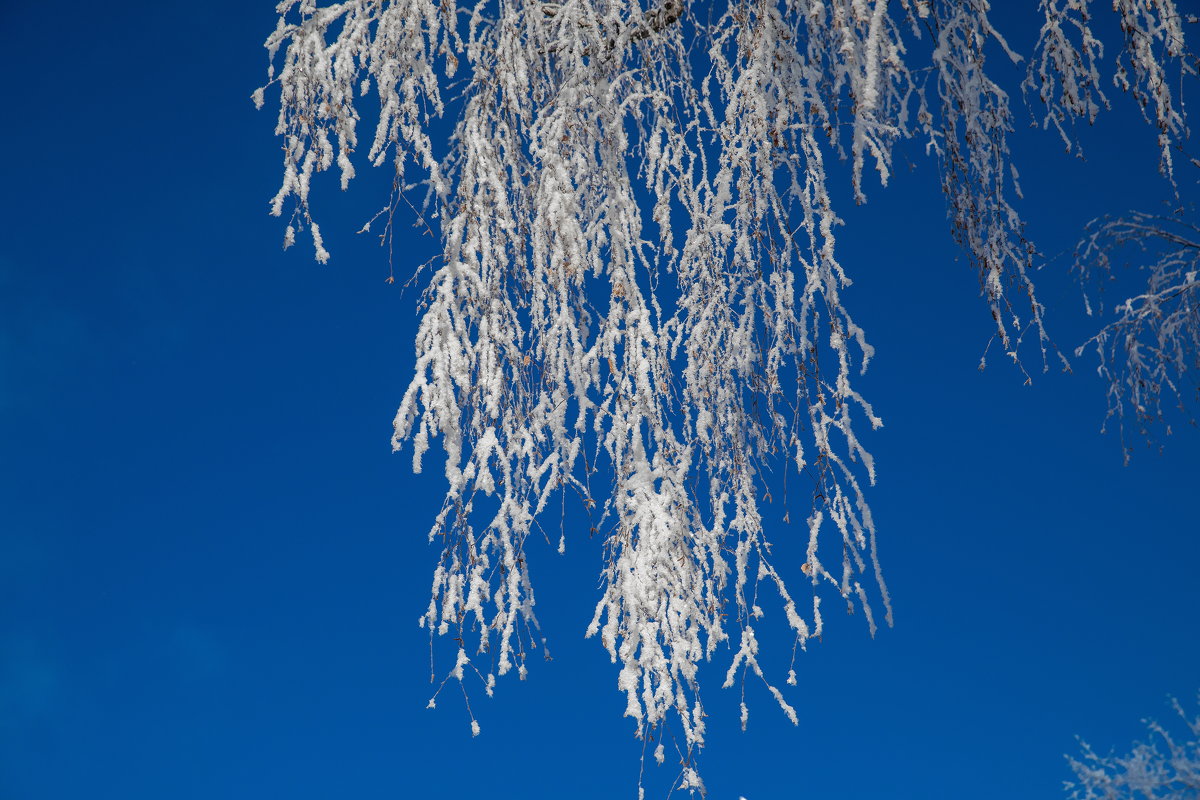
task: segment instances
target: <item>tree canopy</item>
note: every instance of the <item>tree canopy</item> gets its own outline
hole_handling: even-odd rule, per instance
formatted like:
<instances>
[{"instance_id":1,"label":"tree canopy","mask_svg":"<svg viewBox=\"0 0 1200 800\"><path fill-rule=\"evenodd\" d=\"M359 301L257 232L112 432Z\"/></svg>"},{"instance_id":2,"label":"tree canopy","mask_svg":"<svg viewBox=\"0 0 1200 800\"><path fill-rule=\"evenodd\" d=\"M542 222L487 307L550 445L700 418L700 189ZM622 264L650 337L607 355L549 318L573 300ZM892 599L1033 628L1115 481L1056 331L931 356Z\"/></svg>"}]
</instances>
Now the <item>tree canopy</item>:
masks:
<instances>
[{"instance_id":1,"label":"tree canopy","mask_svg":"<svg viewBox=\"0 0 1200 800\"><path fill-rule=\"evenodd\" d=\"M422 287L414 373L395 418L394 448L411 446L415 471L440 436L447 492L428 537L442 545L423 626L453 645L454 661L441 682L477 680L487 694L540 643L524 549L554 496L571 492L594 513L590 534L605 537L600 596L589 629L615 662L629 717L663 762L662 727L677 725L685 749L680 788L703 788L693 756L706 737L697 666L731 645L725 687L756 676L795 722L784 688L796 674L770 675L759 665L760 588L777 592L794 654L823 632L825 599L862 611L871 630L893 618L867 495L876 473L863 435L883 423L855 384L874 354L867 335L842 299L855 271L839 261L831 164L846 161L855 202L887 186L900 148L921 150L940 175L951 234L976 272L995 347L1019 368L1069 364L1050 339L1032 277L1039 256L1018 210L1021 187L1008 139L1017 122L1012 93L1021 92L1041 124L1076 150L1075 125L1093 122L1120 92L1131 96L1156 136L1163 179L1176 186L1191 167L1180 84L1196 74L1175 0L1113 0L1110 13L1096 15L1093 0L1042 0L1036 9L1039 41L1027 58L1014 51L993 23L987 0L740 0L728 3L485 0L459 7L453 0L284 0L267 46L273 60L267 88L279 88L285 174L271 213L287 216L285 246L306 232L320 262L331 257L309 202L315 174L337 167L344 189L353 178L361 115L375 128L365 160L394 171L393 194L373 221L390 242L397 211L440 236L442 256L411 271ZM1125 246L1148 248L1148 290L1117 305L1118 316L1090 341L1109 380L1111 413L1142 425L1161 420L1163 396L1186 400L1197 351L1197 241L1189 219L1139 215L1097 221L1080 244L1080 275L1102 273ZM770 476L788 463L801 475L808 546L797 576L773 557L761 505L787 486ZM1023 85L1005 88L993 76L996 58L1027 65ZM454 123L447 141L434 131L444 117Z\"/></svg>"}]
</instances>

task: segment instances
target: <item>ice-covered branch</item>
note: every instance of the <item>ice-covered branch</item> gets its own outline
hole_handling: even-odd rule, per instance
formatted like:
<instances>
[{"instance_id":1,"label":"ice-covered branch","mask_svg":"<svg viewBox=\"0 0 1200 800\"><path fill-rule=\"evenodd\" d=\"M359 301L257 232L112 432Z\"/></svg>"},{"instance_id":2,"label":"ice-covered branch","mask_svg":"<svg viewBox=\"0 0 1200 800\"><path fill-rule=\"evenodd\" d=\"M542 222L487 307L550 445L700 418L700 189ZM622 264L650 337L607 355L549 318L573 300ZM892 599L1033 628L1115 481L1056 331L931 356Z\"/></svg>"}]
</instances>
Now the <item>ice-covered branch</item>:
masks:
<instances>
[{"instance_id":1,"label":"ice-covered branch","mask_svg":"<svg viewBox=\"0 0 1200 800\"><path fill-rule=\"evenodd\" d=\"M794 652L821 635L823 598L861 610L871 631L892 616L866 493L876 477L865 434L883 424L857 385L874 352L852 311L851 273L839 259L835 181L840 158L855 202L889 182L898 148L918 136L940 168L953 233L976 270L1000 341L1015 361L1027 330L1044 350L1048 339L1030 275L1034 249L1026 238L1008 140L1012 122L1008 95L988 72L988 52L1020 60L992 25L986 0L738 0L703 10L680 0L565 0L483 0L459 7L453 0L282 0L278 27L266 42L273 61L267 87L279 87L285 174L271 213L290 211L285 244L307 227L320 261L329 258L310 204L319 173L338 165L343 189L353 177L360 112L375 125L366 161L395 170L395 192L421 191L424 220L436 227L442 249L421 296L413 375L395 416L394 448L412 447L413 469L423 470L437 444L447 492L429 536L442 547L423 624L433 640L453 642L454 661L441 682L479 680L487 693L541 646L526 547L551 499L565 491L594 513L606 556L590 629L618 667L617 686L639 737L673 724L681 733L684 787L702 787L692 756L705 740L700 664L729 648L726 684L760 680L789 718L799 720L779 684L802 685L795 672L759 658L765 617L775 615ZM1099 42L1090 32L1089 0L1044 0L1042 39L1025 85L1047 104L1045 120L1067 138L1071 119L1093 119L1106 100L1098 81ZM1181 107L1164 83L1164 65L1184 53L1172 0L1118 0L1126 40L1125 87L1148 108L1168 145L1186 135ZM1195 335L1195 274L1178 254L1156 268L1162 279L1124 305L1122 337L1154 330L1169 379L1138 366L1137 396L1179 385L1184 340ZM773 476L790 467L804 478L788 497ZM797 558L780 558L771 539L793 538ZM1190 234L1172 242L1177 254L1193 246Z\"/></svg>"},{"instance_id":2,"label":"ice-covered branch","mask_svg":"<svg viewBox=\"0 0 1200 800\"><path fill-rule=\"evenodd\" d=\"M1130 751L1123 755L1100 755L1086 743L1081 743L1082 752L1079 758L1067 757L1076 780L1064 783L1070 800L1135 800L1155 798L1161 800L1190 800L1200 795L1200 714L1190 716L1176 699L1171 704L1182 725L1164 725L1154 721L1144 722L1152 738L1146 742L1136 742ZM1182 727L1182 737L1173 729Z\"/></svg>"},{"instance_id":3,"label":"ice-covered branch","mask_svg":"<svg viewBox=\"0 0 1200 800\"><path fill-rule=\"evenodd\" d=\"M1200 368L1200 229L1192 222L1190 210L1172 217L1133 212L1127 217L1097 219L1076 249L1076 269L1081 281L1106 283L1114 280L1113 261L1125 260L1145 277L1145 291L1105 307L1103 301L1094 302L1085 294L1089 313L1113 317L1076 352L1081 355L1091 348L1099 358L1098 372L1108 385L1108 416L1117 420L1123 432L1128 421L1136 425L1141 435L1147 435L1151 426L1164 425L1168 435L1171 429L1163 407L1164 398L1176 402L1184 419L1190 419L1200 386L1196 383Z\"/></svg>"}]
</instances>

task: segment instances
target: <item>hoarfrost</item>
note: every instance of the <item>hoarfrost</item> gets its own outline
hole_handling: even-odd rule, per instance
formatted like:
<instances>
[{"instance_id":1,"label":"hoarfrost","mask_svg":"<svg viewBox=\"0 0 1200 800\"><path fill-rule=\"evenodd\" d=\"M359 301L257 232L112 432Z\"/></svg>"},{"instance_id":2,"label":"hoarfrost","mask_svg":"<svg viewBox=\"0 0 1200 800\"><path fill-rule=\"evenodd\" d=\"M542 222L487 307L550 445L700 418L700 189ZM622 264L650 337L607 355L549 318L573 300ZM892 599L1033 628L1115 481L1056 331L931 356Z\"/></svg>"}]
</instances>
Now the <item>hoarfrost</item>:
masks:
<instances>
[{"instance_id":1,"label":"hoarfrost","mask_svg":"<svg viewBox=\"0 0 1200 800\"><path fill-rule=\"evenodd\" d=\"M442 546L423 627L457 644L457 658L441 684L479 679L487 693L513 668L523 679L539 638L525 544L553 495L574 492L605 539L600 595L588 629L618 666L617 683L640 738L676 724L685 750L679 787L704 791L692 759L706 732L697 668L727 642L737 642L724 685L758 677L794 723L798 717L758 662L759 588L777 590L795 651L822 633L821 597L831 594L862 612L874 633L876 605L893 621L864 487L875 481L875 466L859 435L883 424L854 383L875 352L842 297L852 281L837 257L838 216L830 198L827 160L847 158L854 198L864 203L874 180L887 185L897 143L919 138L941 170L951 229L975 269L1003 350L1017 360L1023 337L1033 335L1045 361L1048 338L1030 274L1034 252L1015 206L1020 194L1006 139L1013 124L1008 95L987 74L987 51L1020 60L991 24L987 0L746 0L717 9L711 24L681 0L661 0L648 9L631 0L485 0L459 7L454 0L281 0L278 26L266 42L281 100L276 132L283 139L284 173L270 213L288 216L284 246L307 229L319 262L329 258L309 202L315 176L336 166L344 189L354 177L361 95L375 94L379 110L366 160L396 171L383 239L392 238L392 211L416 194L418 222L441 235L442 255L424 269L414 373L395 415L393 447L411 443L414 472L438 438L448 492L428 536ZM1107 108L1088 0L1041 0L1044 23L1024 88L1046 105L1042 121L1072 146L1070 124ZM1172 147L1186 134L1181 106L1164 76L1185 51L1174 0L1114 1L1125 38L1117 60L1116 86L1137 98L1160 139L1163 172L1173 176ZM772 502L767 472L790 460L808 487L780 500L807 516L806 556L789 584L764 535L764 504ZM1122 325L1194 290L1196 270L1177 258L1164 272L1161 290L1126 302ZM431 127L451 108L457 119L447 141ZM812 592L811 616L794 593L797 582Z\"/></svg>"}]
</instances>

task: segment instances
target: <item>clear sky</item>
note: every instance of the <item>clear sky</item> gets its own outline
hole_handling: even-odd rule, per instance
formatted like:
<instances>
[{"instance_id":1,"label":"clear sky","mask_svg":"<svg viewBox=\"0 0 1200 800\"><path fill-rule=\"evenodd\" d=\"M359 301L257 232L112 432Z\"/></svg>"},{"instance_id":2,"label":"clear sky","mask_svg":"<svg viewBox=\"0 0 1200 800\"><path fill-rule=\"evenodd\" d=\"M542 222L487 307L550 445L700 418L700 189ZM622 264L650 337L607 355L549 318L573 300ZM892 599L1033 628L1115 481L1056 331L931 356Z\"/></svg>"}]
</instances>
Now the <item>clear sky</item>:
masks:
<instances>
[{"instance_id":1,"label":"clear sky","mask_svg":"<svg viewBox=\"0 0 1200 800\"><path fill-rule=\"evenodd\" d=\"M271 3L67 3L5 3L0 20L7 123L0 127L0 652L0 797L6 800L634 797L639 752L607 654L583 634L595 600L600 551L569 510L567 555L536 541L528 552L553 662L532 664L528 682L502 678L495 699L471 698L483 734L473 740L461 699L449 692L429 711L429 642L418 626L437 552L424 538L441 492L437 469L414 478L408 456L389 453L390 421L412 366L415 296L387 283L387 256L356 231L382 200L382 176L365 177L344 196L325 180L316 206L334 260L321 268L305 245L281 253L282 224L265 214L281 169L272 111L255 112L248 96L266 74L262 41L274 25ZM951 245L933 169L914 148L914 165L862 208L843 205L842 260L857 283L845 296L878 352L862 387L887 425L868 437L881 477L871 496L897 621L871 641L861 618L830 613L824 638L798 660L797 729L752 685L749 732L737 731L737 693L719 690L720 660L709 671L710 742L701 762L713 798L1058 798L1077 733L1104 751L1141 735L1141 716L1167 716L1166 695L1191 696L1200 685L1197 432L1188 429L1123 467L1117 438L1100 435L1103 389L1085 356L1073 375L1036 373L1031 387L999 359L982 373L975 368L992 326L975 278ZM1052 135L1016 137L1031 234L1049 256L1067 250L1088 218L1163 198L1149 135L1122 100L1089 138L1088 163L1065 158ZM1069 352L1090 330L1062 258L1036 276L1055 340ZM434 242L405 232L396 270L429 257ZM1002 18L1012 45L1027 52L1034 30L1011 12ZM660 797L673 771L647 766L648 797ZM786 542L799 528L775 522L768 537ZM786 662L790 642L776 638L775 660Z\"/></svg>"}]
</instances>

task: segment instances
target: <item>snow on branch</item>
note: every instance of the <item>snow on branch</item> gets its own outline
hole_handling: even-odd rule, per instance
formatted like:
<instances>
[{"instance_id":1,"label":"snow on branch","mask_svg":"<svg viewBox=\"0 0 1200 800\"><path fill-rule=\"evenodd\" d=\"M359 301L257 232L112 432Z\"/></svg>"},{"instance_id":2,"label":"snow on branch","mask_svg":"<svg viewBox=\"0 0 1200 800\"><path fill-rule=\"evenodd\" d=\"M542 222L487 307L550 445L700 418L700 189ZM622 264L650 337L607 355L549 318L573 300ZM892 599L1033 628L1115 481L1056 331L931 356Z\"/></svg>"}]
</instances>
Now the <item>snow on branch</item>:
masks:
<instances>
[{"instance_id":1,"label":"snow on branch","mask_svg":"<svg viewBox=\"0 0 1200 800\"><path fill-rule=\"evenodd\" d=\"M1183 726L1164 725L1152 720L1144 721L1152 737L1147 742L1135 742L1131 750L1123 755L1100 755L1085 742L1081 742L1082 755L1078 758L1067 756L1076 780L1065 782L1065 788L1070 800L1136 800L1140 798L1161 798L1165 800L1192 800L1200 795L1200 713L1190 717L1177 700L1172 699L1171 705Z\"/></svg>"},{"instance_id":2,"label":"snow on branch","mask_svg":"<svg viewBox=\"0 0 1200 800\"><path fill-rule=\"evenodd\" d=\"M800 717L776 684L798 685L796 672L759 655L764 594L775 594L793 654L823 632L822 599L862 610L870 630L893 619L866 494L876 472L862 435L883 424L855 383L874 353L848 304L852 279L839 259L829 163L846 159L854 200L865 203L873 175L886 187L897 147L918 137L941 170L952 233L970 258L1003 348L1018 363L1021 338L1032 331L1044 358L1048 338L1030 274L1034 252L1017 209L1020 196L1007 138L1013 125L1008 96L987 72L988 51L1020 61L991 23L986 0L740 0L704 8L678 0L486 0L457 6L455 0L282 0L278 27L265 43L273 61L266 88L279 87L284 170L271 213L290 211L285 245L307 228L319 262L330 257L309 204L316 175L337 165L344 189L353 177L360 116L367 108L375 130L366 160L396 171L390 210L415 189L423 218L436 226L442 248L421 295L414 371L395 418L394 448L410 447L416 472L439 445L447 494L428 536L442 547L422 625L454 646L456 660L439 685L477 680L490 695L499 675L527 675L526 658L542 647L525 549L551 499L569 492L596 515L592 531L605 537L599 596L589 630L617 665L617 683L638 736L649 739L669 724L681 731L680 787L702 789L693 758L706 737L699 666L730 648L726 685L760 680L793 722ZM1087 0L1042 0L1045 25L1026 85L1047 104L1045 122L1066 137L1070 119L1092 119L1104 104ZM1186 135L1181 108L1164 81L1164 64L1185 51L1173 0L1117 0L1125 43L1117 81L1148 109L1165 149ZM1192 300L1195 272L1184 263L1191 237L1160 265L1150 293L1125 304L1122 336L1153 320L1161 354L1195 332L1186 321L1160 323ZM789 521L798 493L801 563L779 561L768 537ZM770 475L790 465L805 478L788 498ZM1133 239L1131 230L1110 228L1114 242ZM1145 367L1133 385L1145 403Z\"/></svg>"},{"instance_id":3,"label":"snow on branch","mask_svg":"<svg viewBox=\"0 0 1200 800\"><path fill-rule=\"evenodd\" d=\"M1085 293L1088 313L1109 318L1099 332L1076 350L1079 356L1091 348L1099 358L1098 371L1108 387L1108 416L1117 420L1123 432L1127 421L1133 422L1143 436L1149 435L1151 427L1162 425L1169 436L1171 427L1164 414L1163 401L1173 402L1187 419L1191 420L1191 407L1200 396L1197 380L1200 360L1200 228L1186 216L1166 216L1132 212L1128 216L1103 218L1092 223L1077 247L1075 269L1082 282L1104 289L1104 284L1115 280L1113 261L1124 260L1145 276L1145 291L1105 308L1102 297L1094 301Z\"/></svg>"},{"instance_id":4,"label":"snow on branch","mask_svg":"<svg viewBox=\"0 0 1200 800\"><path fill-rule=\"evenodd\" d=\"M1160 171L1174 182L1174 155L1188 135L1180 89L1185 78L1196 76L1200 62L1187 46L1182 25L1199 21L1195 15L1183 15L1174 0L1111 0L1122 41L1116 53L1112 85L1134 99L1144 119L1155 129L1160 152ZM1043 127L1055 126L1068 151L1079 148L1069 126L1080 119L1092 125L1101 111L1112 107L1102 88L1101 64L1105 50L1101 38L1094 30L1093 0L1041 0L1040 8L1045 19L1023 88L1027 96L1036 93L1044 106Z\"/></svg>"}]
</instances>

